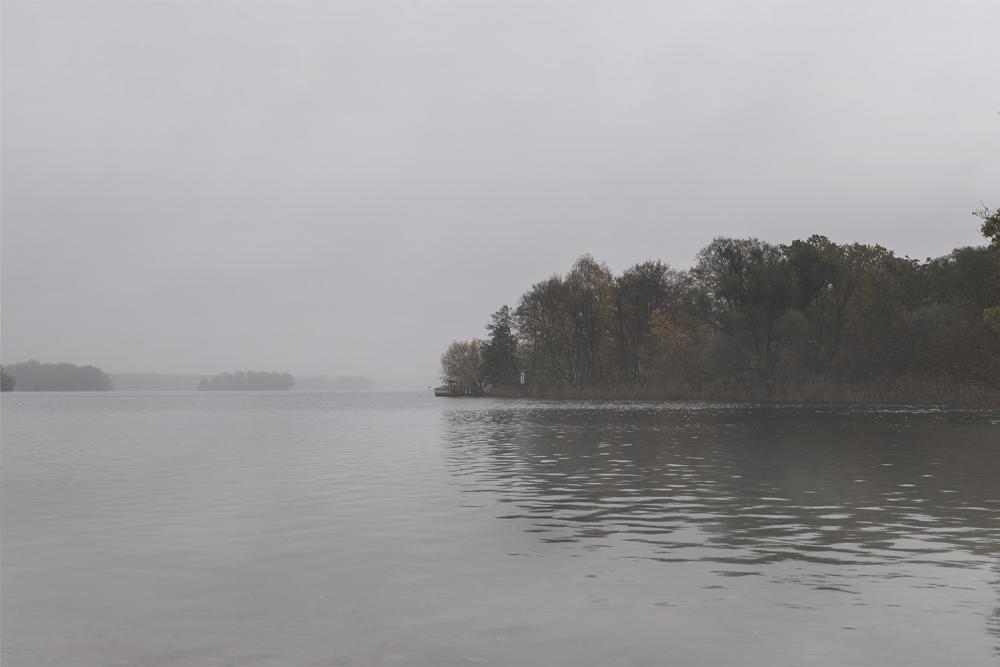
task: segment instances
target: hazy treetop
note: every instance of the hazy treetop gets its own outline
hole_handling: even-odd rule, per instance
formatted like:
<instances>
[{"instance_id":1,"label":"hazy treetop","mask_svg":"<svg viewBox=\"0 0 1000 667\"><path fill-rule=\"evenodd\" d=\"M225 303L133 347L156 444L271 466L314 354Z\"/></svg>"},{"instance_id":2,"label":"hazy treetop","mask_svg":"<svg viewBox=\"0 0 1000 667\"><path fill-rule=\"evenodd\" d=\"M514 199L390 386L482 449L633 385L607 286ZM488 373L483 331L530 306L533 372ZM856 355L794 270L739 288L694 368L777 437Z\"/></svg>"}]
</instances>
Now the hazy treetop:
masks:
<instances>
[{"instance_id":1,"label":"hazy treetop","mask_svg":"<svg viewBox=\"0 0 1000 667\"><path fill-rule=\"evenodd\" d=\"M68 2L12 0L2 3L3 361L11 363L32 357L101 366L104 370L213 373L232 368L282 368L296 374L364 374L386 388L434 383L440 351L452 338L483 336L483 306L514 301L525 285L591 251L617 271L653 255L684 269L714 236L755 236L779 242L822 232L837 241L876 242L917 257L947 253L954 246L981 242L971 209L999 203L1000 61L994 52L1000 5L994 0L809 2L795 0L654 2L362 1Z\"/></svg>"}]
</instances>

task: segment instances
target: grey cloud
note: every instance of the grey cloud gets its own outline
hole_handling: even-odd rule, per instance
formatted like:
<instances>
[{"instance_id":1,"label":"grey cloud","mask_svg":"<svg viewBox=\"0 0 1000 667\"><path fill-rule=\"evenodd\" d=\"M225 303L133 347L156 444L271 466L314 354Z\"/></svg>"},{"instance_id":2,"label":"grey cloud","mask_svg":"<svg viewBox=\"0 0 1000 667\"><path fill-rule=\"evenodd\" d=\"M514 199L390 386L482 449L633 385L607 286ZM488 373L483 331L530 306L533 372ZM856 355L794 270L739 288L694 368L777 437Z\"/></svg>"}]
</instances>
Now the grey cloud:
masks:
<instances>
[{"instance_id":1,"label":"grey cloud","mask_svg":"<svg viewBox=\"0 0 1000 667\"><path fill-rule=\"evenodd\" d=\"M616 269L655 255L681 268L715 235L753 235L780 241L819 232L838 240L876 241L917 258L978 241L970 209L999 193L1000 68L993 49L1000 8L995 2L518 2L14 2L3 6L3 360L34 358L96 364L112 371L210 372L249 367L302 373L358 373L413 387L434 381L438 354L452 338L478 336L490 311L587 251Z\"/></svg>"}]
</instances>

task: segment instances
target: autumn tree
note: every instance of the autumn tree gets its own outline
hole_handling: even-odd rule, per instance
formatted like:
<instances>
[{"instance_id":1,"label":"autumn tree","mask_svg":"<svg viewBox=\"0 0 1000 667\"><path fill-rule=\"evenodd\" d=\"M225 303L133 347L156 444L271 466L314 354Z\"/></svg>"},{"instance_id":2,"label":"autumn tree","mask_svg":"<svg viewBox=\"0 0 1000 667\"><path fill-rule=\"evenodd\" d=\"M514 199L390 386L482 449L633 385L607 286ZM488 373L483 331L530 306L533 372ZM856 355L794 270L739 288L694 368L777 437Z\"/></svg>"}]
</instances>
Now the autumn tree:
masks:
<instances>
[{"instance_id":1,"label":"autumn tree","mask_svg":"<svg viewBox=\"0 0 1000 667\"><path fill-rule=\"evenodd\" d=\"M554 275L548 279L534 284L521 298L515 313L516 328L519 340L519 347L530 369L529 383L539 386L545 385L556 386L573 383L576 375L577 363L574 346L574 320L567 307L568 299L568 287L560 276Z\"/></svg>"},{"instance_id":2,"label":"autumn tree","mask_svg":"<svg viewBox=\"0 0 1000 667\"><path fill-rule=\"evenodd\" d=\"M749 354L749 366L761 379L768 381L772 379L774 371L789 340L783 321L784 316L794 301L788 259L779 247L756 239L738 239L718 238L699 253L697 263L692 273L709 298L703 316L718 330L737 342Z\"/></svg>"},{"instance_id":3,"label":"autumn tree","mask_svg":"<svg viewBox=\"0 0 1000 667\"><path fill-rule=\"evenodd\" d=\"M590 255L583 255L575 262L565 281L569 300L566 306L573 325L572 341L574 362L573 383L578 386L604 384L607 379L611 342L610 333L614 291L614 276L604 263L598 262Z\"/></svg>"},{"instance_id":4,"label":"autumn tree","mask_svg":"<svg viewBox=\"0 0 1000 667\"><path fill-rule=\"evenodd\" d=\"M625 379L629 384L638 384L643 378L643 365L651 351L651 346L654 339L652 331L654 320L661 337L671 337L676 332L667 319L666 310L680 300L686 279L660 261L648 261L628 268L615 280L615 299L614 310L618 347ZM667 336L663 333L669 329L672 333Z\"/></svg>"},{"instance_id":5,"label":"autumn tree","mask_svg":"<svg viewBox=\"0 0 1000 667\"><path fill-rule=\"evenodd\" d=\"M456 341L451 344L441 358L441 379L455 394L462 394L483 395L483 387L481 342L477 340Z\"/></svg>"}]
</instances>

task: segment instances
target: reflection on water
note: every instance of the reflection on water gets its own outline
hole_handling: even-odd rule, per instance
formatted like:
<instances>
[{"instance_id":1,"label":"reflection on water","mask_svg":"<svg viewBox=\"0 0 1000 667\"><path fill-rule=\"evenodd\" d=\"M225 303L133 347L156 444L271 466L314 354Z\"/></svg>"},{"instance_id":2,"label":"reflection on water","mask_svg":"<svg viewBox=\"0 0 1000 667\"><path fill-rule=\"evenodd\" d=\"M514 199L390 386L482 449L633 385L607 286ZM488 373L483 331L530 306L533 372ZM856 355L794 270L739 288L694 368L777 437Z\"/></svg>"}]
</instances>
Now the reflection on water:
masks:
<instances>
[{"instance_id":1,"label":"reflection on water","mask_svg":"<svg viewBox=\"0 0 1000 667\"><path fill-rule=\"evenodd\" d=\"M371 665L746 665L995 665L1000 654L1000 423L997 414L626 403L564 403L434 398L428 395L186 392L158 394L94 392L75 394L19 393L3 397L2 646L4 667Z\"/></svg>"},{"instance_id":2,"label":"reflection on water","mask_svg":"<svg viewBox=\"0 0 1000 667\"><path fill-rule=\"evenodd\" d=\"M693 561L713 564L715 574L726 577L763 576L775 584L794 584L854 596L858 607L868 604L863 593L882 583L938 593L925 598L953 606L953 612L982 609L980 580L1000 591L1000 484L1000 425L987 414L905 410L867 410L667 404L537 403L530 410L512 402L479 409L466 404L443 414L450 469L468 494L493 493L499 500L498 519L513 521L543 543L563 543L581 550L609 549L618 557L674 563ZM994 608L984 623L1000 645L1000 608Z\"/></svg>"}]
</instances>

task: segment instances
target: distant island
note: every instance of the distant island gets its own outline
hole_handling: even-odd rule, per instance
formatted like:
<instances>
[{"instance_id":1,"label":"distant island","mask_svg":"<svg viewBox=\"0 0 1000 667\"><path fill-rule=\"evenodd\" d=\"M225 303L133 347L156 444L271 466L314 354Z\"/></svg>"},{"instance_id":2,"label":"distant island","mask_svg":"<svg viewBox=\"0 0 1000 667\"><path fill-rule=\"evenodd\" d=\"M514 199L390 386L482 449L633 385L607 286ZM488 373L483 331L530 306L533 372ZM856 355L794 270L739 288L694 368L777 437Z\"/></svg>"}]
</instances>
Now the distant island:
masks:
<instances>
[{"instance_id":1,"label":"distant island","mask_svg":"<svg viewBox=\"0 0 1000 667\"><path fill-rule=\"evenodd\" d=\"M33 360L12 365L0 366L0 386L3 391L73 391L90 390L147 391L187 391L200 390L237 391L282 391L294 389L301 391L362 392L376 390L375 382L366 377L349 375L331 377L317 376L297 380L291 374L248 370L210 376L190 374L151 373L120 373L108 374L93 366L78 366L66 363L51 364Z\"/></svg>"},{"instance_id":2,"label":"distant island","mask_svg":"<svg viewBox=\"0 0 1000 667\"><path fill-rule=\"evenodd\" d=\"M753 238L719 238L700 251L691 270L676 270L655 259L635 265L616 275L588 254L578 259L567 275L554 275L532 286L513 309L505 305L491 315L485 340L455 341L441 357L441 376L451 394L559 397L943 403L1000 406L1000 211L979 211L988 245L957 248L945 256L924 260L900 257L882 246L857 243L839 244L819 235L778 245Z\"/></svg>"},{"instance_id":3,"label":"distant island","mask_svg":"<svg viewBox=\"0 0 1000 667\"><path fill-rule=\"evenodd\" d=\"M2 391L107 391L113 389L112 379L99 368L92 366L78 366L68 363L43 363L33 359L28 361L4 366L2 370Z\"/></svg>"},{"instance_id":4,"label":"distant island","mask_svg":"<svg viewBox=\"0 0 1000 667\"><path fill-rule=\"evenodd\" d=\"M293 376L287 373L269 372L264 372L248 370L231 373L225 373L201 379L197 386L197 390L238 391L287 391L295 385L295 380Z\"/></svg>"}]
</instances>

